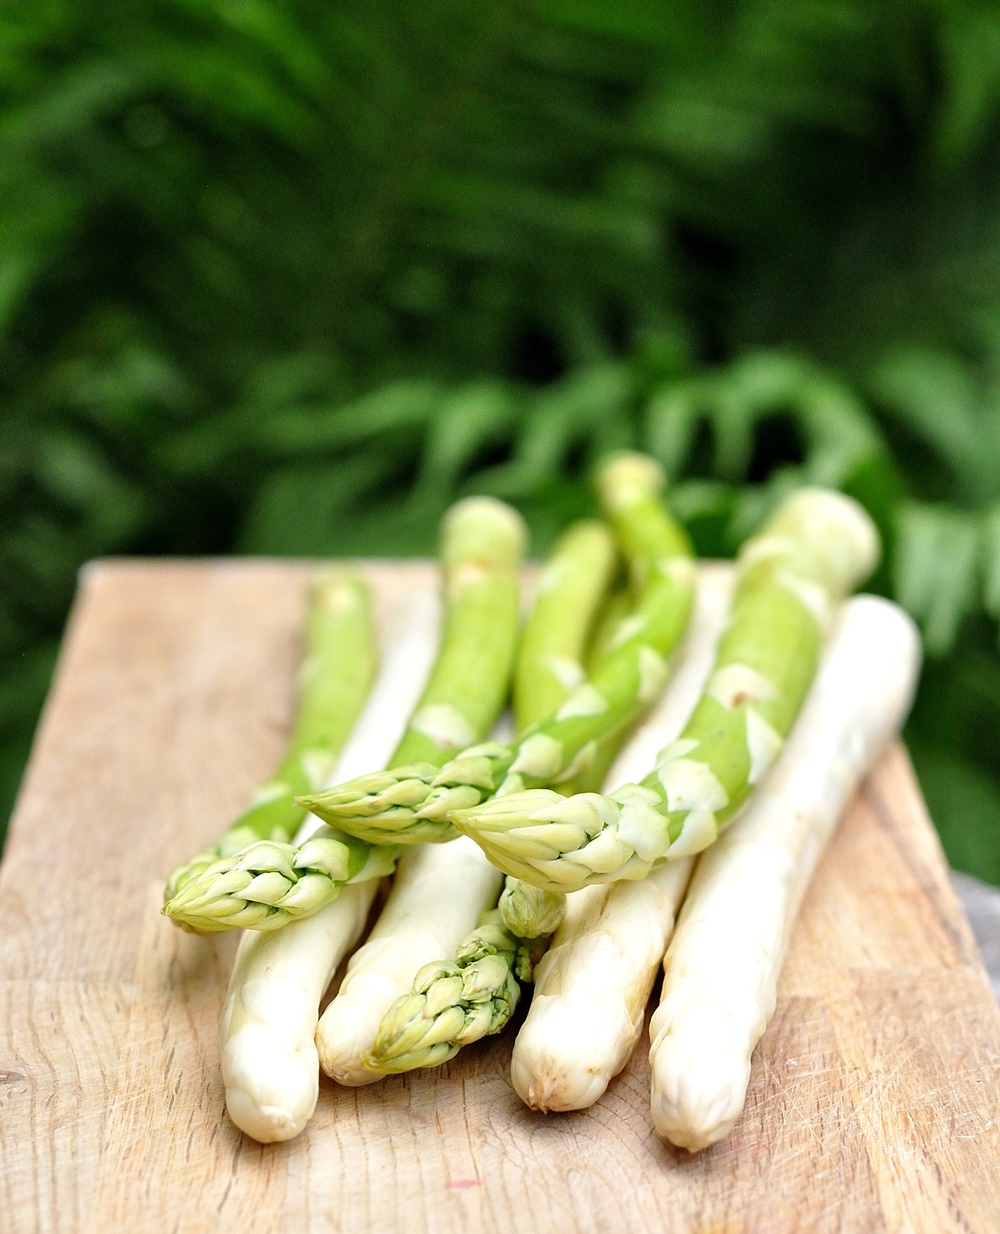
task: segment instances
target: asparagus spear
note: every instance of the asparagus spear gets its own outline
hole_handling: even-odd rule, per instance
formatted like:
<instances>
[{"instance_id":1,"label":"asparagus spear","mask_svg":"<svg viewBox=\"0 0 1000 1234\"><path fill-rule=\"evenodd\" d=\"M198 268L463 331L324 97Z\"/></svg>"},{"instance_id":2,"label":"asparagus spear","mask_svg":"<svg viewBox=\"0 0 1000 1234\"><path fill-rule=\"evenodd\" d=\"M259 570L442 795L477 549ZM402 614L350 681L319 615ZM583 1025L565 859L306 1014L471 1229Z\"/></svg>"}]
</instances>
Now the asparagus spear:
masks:
<instances>
[{"instance_id":1,"label":"asparagus spear","mask_svg":"<svg viewBox=\"0 0 1000 1234\"><path fill-rule=\"evenodd\" d=\"M411 863L405 861L383 913L368 943L352 958L342 988L320 1021L317 1036L324 1071L346 1084L367 1083L384 1073L433 1064L453 1056L462 1045L503 1028L515 1004L519 987L512 969L515 957L529 954L521 939L547 939L561 918L566 900L509 878L493 921L500 932L489 936L490 955L482 955L483 933L474 934L453 961L435 961L422 968L412 962L442 916L450 929L459 923L454 905L469 901L469 883L477 874L467 869L468 855L449 852L454 844L443 848L420 846ZM541 577L536 600L522 640L516 677L523 684L515 694L515 713L519 728L563 702L573 677L582 675L579 664L596 608L606 590L612 555L610 536L600 524L578 524L563 536ZM449 1014L426 1024L445 989L452 991ZM404 1047L414 1034L427 1031L434 1040L434 1049ZM401 975L407 980L395 1003L391 995ZM410 973L421 969L411 994L406 994ZM449 1027L456 1031L453 1039L435 1039ZM453 886L456 860L463 886ZM437 953L451 953L458 938ZM553 662L564 671L544 673ZM545 944L540 940L532 950L539 954ZM531 976L522 962L521 977ZM421 1008L417 1023L411 1018Z\"/></svg>"},{"instance_id":2,"label":"asparagus spear","mask_svg":"<svg viewBox=\"0 0 1000 1234\"><path fill-rule=\"evenodd\" d=\"M607 796L589 792L565 798L545 788L516 793L451 813L457 829L473 837L497 867L550 890L570 891L597 882L641 878L663 860L689 855L707 847L737 811L776 758L813 677L834 606L872 569L878 553L878 533L860 506L836 492L806 488L795 493L742 549L731 621L723 637L709 685L679 739L661 751L655 768L639 785L628 784Z\"/></svg>"},{"instance_id":3,"label":"asparagus spear","mask_svg":"<svg viewBox=\"0 0 1000 1234\"><path fill-rule=\"evenodd\" d=\"M583 661L591 631L613 577L617 561L614 537L606 522L588 519L572 524L558 540L536 583L534 603L524 628L516 660L513 685L513 708L519 733L557 711L570 691L584 681Z\"/></svg>"},{"instance_id":4,"label":"asparagus spear","mask_svg":"<svg viewBox=\"0 0 1000 1234\"><path fill-rule=\"evenodd\" d=\"M585 679L584 658L614 574L617 558L614 537L607 523L597 520L584 520L572 525L560 538L537 583L534 604L524 630L515 668L513 706L518 734L558 711L571 690ZM565 907L565 897L540 890L508 874L498 905L503 925L519 938L550 936L559 924ZM609 739L601 751L601 762L612 756L618 743Z\"/></svg>"},{"instance_id":5,"label":"asparagus spear","mask_svg":"<svg viewBox=\"0 0 1000 1234\"><path fill-rule=\"evenodd\" d=\"M449 816L453 811L472 807L494 795L573 780L595 759L601 741L626 730L664 685L668 657L685 629L692 601L695 572L688 538L661 504L662 473L652 459L629 453L612 456L597 470L596 483L602 507L631 566L638 599L633 613L620 623L612 651L601 661L591 677L572 690L557 712L531 727L510 746L492 742L470 748L444 766L399 767L381 775L368 776L329 791L300 797L301 803L329 823L374 843L410 843L447 840L455 835Z\"/></svg>"},{"instance_id":6,"label":"asparagus spear","mask_svg":"<svg viewBox=\"0 0 1000 1234\"><path fill-rule=\"evenodd\" d=\"M398 878L385 911L391 922L406 910L419 928L416 939L412 927L405 935L380 919L370 941L352 960L342 989L322 1018L317 1035L324 1070L340 1081L355 1084L377 1079L380 1070L406 1070L455 1053L463 1043L502 1028L515 1004L509 993L516 988L509 964L518 949L500 951L488 962L475 967L476 1032L470 1034L464 1018L453 1042L439 1041L430 1055L408 1051L390 1066L378 1048L368 1055L380 1019L387 1013L378 1041L394 1040L392 998L387 996L407 968L397 963L400 956L411 962L418 942L426 940L430 925L462 894L463 888L448 889L452 871L437 866L454 859L437 853L436 847L417 855L423 880ZM595 610L606 589L613 553L610 535L601 524L585 523L574 526L562 537L540 579L536 599L521 644L516 675L515 714L519 730L558 707L583 674L579 666ZM527 939L546 940L559 924L566 899L508 877L499 905L499 924L507 927L514 944ZM425 992L419 980L407 1001L404 988L396 992L410 1012ZM460 967L460 958L430 970L454 976ZM446 1023L458 1026L455 1007ZM605 739L612 755L618 741ZM451 953L454 943L437 953ZM558 672L545 673L555 663ZM488 1021L483 1008L492 1008ZM453 913L449 924L458 924ZM468 974L463 989L468 993Z\"/></svg>"},{"instance_id":7,"label":"asparagus spear","mask_svg":"<svg viewBox=\"0 0 1000 1234\"><path fill-rule=\"evenodd\" d=\"M484 735L501 709L507 693L517 633L519 597L519 571L526 538L522 519L512 508L488 498L469 498L454 505L444 520L442 546L446 611L442 644L434 669L392 761L397 764L420 758L420 767L439 767L455 750ZM230 857L220 858L183 886L164 907L165 914L201 933L240 927L258 930L278 929L292 919L309 916L331 901L345 884L392 872L398 852L394 847L385 851L326 827L321 829L300 846L275 842L254 844Z\"/></svg>"},{"instance_id":8,"label":"asparagus spear","mask_svg":"<svg viewBox=\"0 0 1000 1234\"><path fill-rule=\"evenodd\" d=\"M527 541L526 528L519 514L504 503L485 497L471 497L457 503L447 514L443 525L442 550L446 604L445 625L441 649L426 689L391 762L396 765L421 762L438 768L458 750L485 735L500 713L508 695L518 633L520 593L520 572Z\"/></svg>"},{"instance_id":9,"label":"asparagus spear","mask_svg":"<svg viewBox=\"0 0 1000 1234\"><path fill-rule=\"evenodd\" d=\"M314 1111L318 1097L319 1066L314 1037L320 999L340 961L361 934L379 884L376 878L345 888L341 895L317 914L278 931L244 933L228 988L220 1030L221 1059L227 1110L236 1126L263 1144L291 1139L302 1131ZM308 946L297 933L298 927L308 927Z\"/></svg>"},{"instance_id":10,"label":"asparagus spear","mask_svg":"<svg viewBox=\"0 0 1000 1234\"><path fill-rule=\"evenodd\" d=\"M257 840L289 842L307 813L295 800L297 795L326 783L330 770L363 704L375 671L376 653L369 592L363 581L348 570L329 570L316 575L309 584L304 657L299 675L299 706L290 743L283 760L271 778L258 789L248 810L212 845L201 850L169 874L164 899L168 901L219 858L229 857Z\"/></svg>"},{"instance_id":11,"label":"asparagus spear","mask_svg":"<svg viewBox=\"0 0 1000 1234\"><path fill-rule=\"evenodd\" d=\"M415 972L444 956L451 956L485 911L494 907L502 876L471 840L460 838L453 844L411 846L402 856L387 901L365 944L351 958L342 984L318 1023L316 1038L322 1069L335 1080L354 1087L382 1078L365 1063L382 1020L397 999L410 992ZM514 713L519 730L557 707L583 675L580 664L596 613L606 591L615 557L613 539L607 525L590 520L572 525L559 540L535 587L535 599L522 635L515 668ZM518 935L552 934L560 918L565 900L510 879L499 904L505 923Z\"/></svg>"},{"instance_id":12,"label":"asparagus spear","mask_svg":"<svg viewBox=\"0 0 1000 1234\"><path fill-rule=\"evenodd\" d=\"M532 1109L566 1111L591 1106L629 1059L643 1028L645 1010L694 860L689 858L664 864L645 879L584 888L568 896L566 916L536 968L531 1006L514 1042L510 1077L518 1094ZM661 745L679 735L703 689L728 612L733 583L731 566L701 567L692 624L678 654L678 665L661 699L614 764L611 774L617 784L641 774Z\"/></svg>"},{"instance_id":13,"label":"asparagus spear","mask_svg":"<svg viewBox=\"0 0 1000 1234\"><path fill-rule=\"evenodd\" d=\"M291 1139L304 1128L315 1107L318 1095L319 1060L315 1040L320 1000L338 964L357 938L379 883L376 878L345 887L339 896L312 916L292 922L278 932L245 931L228 988L220 1029L220 1051L228 1112L238 1127L262 1142ZM337 770L348 774L386 761L397 744L430 674L440 635L440 604L430 591L409 598L404 611L390 619L384 662L365 706L338 759Z\"/></svg>"},{"instance_id":14,"label":"asparagus spear","mask_svg":"<svg viewBox=\"0 0 1000 1234\"><path fill-rule=\"evenodd\" d=\"M911 620L896 606L875 597L861 596L847 602L812 689L774 771L741 818L699 859L665 962L661 1002L651 1022L652 1114L658 1134L693 1152L716 1142L730 1131L743 1111L753 1050L775 1008L776 984L794 918L826 841L857 784L904 719L913 692L920 659L919 637Z\"/></svg>"}]
</instances>

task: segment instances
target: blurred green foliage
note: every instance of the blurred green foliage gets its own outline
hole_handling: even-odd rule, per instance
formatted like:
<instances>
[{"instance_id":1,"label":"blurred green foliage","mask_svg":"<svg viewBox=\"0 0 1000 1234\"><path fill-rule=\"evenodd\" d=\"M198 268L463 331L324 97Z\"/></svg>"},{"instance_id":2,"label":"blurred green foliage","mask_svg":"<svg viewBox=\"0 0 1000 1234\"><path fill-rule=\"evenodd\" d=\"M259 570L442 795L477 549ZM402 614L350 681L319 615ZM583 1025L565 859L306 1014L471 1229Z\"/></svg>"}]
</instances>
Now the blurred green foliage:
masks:
<instances>
[{"instance_id":1,"label":"blurred green foliage","mask_svg":"<svg viewBox=\"0 0 1000 1234\"><path fill-rule=\"evenodd\" d=\"M409 554L430 551L440 511L461 491L492 491L524 509L541 552L564 520L589 506L583 473L598 453L631 442L661 458L675 483L674 500L704 554L728 553L787 486L803 478L838 485L862 499L881 525L889 551L874 586L900 599L922 623L929 661L907 737L953 864L1000 884L1000 656L1000 160L1000 11L984 0L705 0L534 0L372 0L356 7L305 0L40 0L0 7L0 810L12 802L81 562L105 553Z\"/></svg>"}]
</instances>

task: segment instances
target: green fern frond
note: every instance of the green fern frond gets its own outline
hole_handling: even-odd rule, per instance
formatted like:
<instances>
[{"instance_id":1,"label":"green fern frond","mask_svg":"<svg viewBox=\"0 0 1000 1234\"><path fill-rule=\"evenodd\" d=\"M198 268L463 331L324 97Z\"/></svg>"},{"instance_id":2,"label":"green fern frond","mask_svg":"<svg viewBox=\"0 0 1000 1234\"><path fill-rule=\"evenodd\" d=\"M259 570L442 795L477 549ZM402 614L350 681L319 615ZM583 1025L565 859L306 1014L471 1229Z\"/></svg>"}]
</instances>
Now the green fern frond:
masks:
<instances>
[{"instance_id":1,"label":"green fern frond","mask_svg":"<svg viewBox=\"0 0 1000 1234\"><path fill-rule=\"evenodd\" d=\"M900 601L920 622L928 653L940 656L952 647L963 618L974 608L980 547L978 521L973 515L954 509L909 504L900 510L896 554L896 592Z\"/></svg>"}]
</instances>

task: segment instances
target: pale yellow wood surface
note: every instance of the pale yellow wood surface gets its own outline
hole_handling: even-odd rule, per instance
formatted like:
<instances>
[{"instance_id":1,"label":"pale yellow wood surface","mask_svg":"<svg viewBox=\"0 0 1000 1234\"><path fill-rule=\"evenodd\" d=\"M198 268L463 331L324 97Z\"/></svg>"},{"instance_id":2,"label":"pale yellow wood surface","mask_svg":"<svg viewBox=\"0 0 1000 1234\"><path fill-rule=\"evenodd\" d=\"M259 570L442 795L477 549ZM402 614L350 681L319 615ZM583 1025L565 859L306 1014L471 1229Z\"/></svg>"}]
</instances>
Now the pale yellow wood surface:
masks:
<instances>
[{"instance_id":1,"label":"pale yellow wood surface","mask_svg":"<svg viewBox=\"0 0 1000 1234\"><path fill-rule=\"evenodd\" d=\"M0 873L0 1231L180 1232L364 1231L438 1234L608 1232L638 1234L1000 1230L1000 1018L901 748L892 749L847 813L817 875L794 934L774 1019L757 1051L746 1112L730 1139L695 1158L663 1145L650 1129L645 1044L595 1109L547 1118L524 1110L510 1087L506 1038L467 1050L446 1067L354 1091L324 1083L314 1122L291 1144L262 1147L238 1133L224 1116L215 1029L235 939L198 939L175 930L159 913L162 879L170 866L219 832L280 754L290 720L306 565L277 562L175 563L108 562L86 571ZM408 586L431 579L430 566L410 563L368 567L384 611Z\"/></svg>"}]
</instances>

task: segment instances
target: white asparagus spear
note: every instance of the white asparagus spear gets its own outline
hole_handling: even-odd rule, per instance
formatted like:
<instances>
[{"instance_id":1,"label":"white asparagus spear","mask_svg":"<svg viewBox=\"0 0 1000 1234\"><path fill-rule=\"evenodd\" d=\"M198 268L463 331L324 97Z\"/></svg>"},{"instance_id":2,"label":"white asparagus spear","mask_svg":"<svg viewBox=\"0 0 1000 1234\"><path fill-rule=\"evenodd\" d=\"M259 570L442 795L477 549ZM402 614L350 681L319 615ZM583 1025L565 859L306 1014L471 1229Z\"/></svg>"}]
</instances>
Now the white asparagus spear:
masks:
<instances>
[{"instance_id":1,"label":"white asparagus spear","mask_svg":"<svg viewBox=\"0 0 1000 1234\"><path fill-rule=\"evenodd\" d=\"M340 961L358 939L380 880L373 878L344 888L336 899L316 914L269 933L245 932L239 947L220 1024L220 1050L228 1113L237 1127L261 1142L287 1140L302 1132L318 1100L319 1060L314 1039L321 997ZM386 639L387 653L368 700L332 772L331 783L384 766L399 741L429 675L440 639L441 609L437 593L429 588L407 604ZM295 839L298 844L323 824L309 816Z\"/></svg>"},{"instance_id":2,"label":"white asparagus spear","mask_svg":"<svg viewBox=\"0 0 1000 1234\"><path fill-rule=\"evenodd\" d=\"M562 1111L587 1108L602 1095L611 1079L625 1066L641 1034L645 1010L694 860L686 857L660 867L643 880L588 887L568 895L566 913L549 950L536 967L532 1003L513 1047L511 1079L520 1097L533 1109ZM727 614L733 583L732 567L721 565L701 566L693 616L669 684L656 707L613 764L606 782L615 785L641 778L663 746L676 738L701 694Z\"/></svg>"},{"instance_id":3,"label":"white asparagus spear","mask_svg":"<svg viewBox=\"0 0 1000 1234\"><path fill-rule=\"evenodd\" d=\"M415 974L424 966L452 953L476 925L482 913L495 905L504 875L489 863L479 847L465 836L446 844L423 844L411 847L400 858L389 895L364 945L351 956L341 987L319 1020L315 1039L323 1072L345 1086L359 1086L385 1079L385 1074L368 1068L363 1059L370 1052L383 1017L398 998L410 993ZM513 738L509 712L499 720L491 736L501 742Z\"/></svg>"},{"instance_id":4,"label":"white asparagus spear","mask_svg":"<svg viewBox=\"0 0 1000 1234\"><path fill-rule=\"evenodd\" d=\"M338 898L315 915L271 933L246 932L238 950L221 1022L222 1064L228 1114L236 1126L259 1141L266 1143L291 1139L303 1130L317 1103L319 1064L314 1037L320 999L341 959L360 936L380 881L375 878L345 887ZM308 947L302 947L302 930L308 931Z\"/></svg>"},{"instance_id":5,"label":"white asparagus spear","mask_svg":"<svg viewBox=\"0 0 1000 1234\"><path fill-rule=\"evenodd\" d=\"M774 1010L777 982L792 924L821 852L851 794L887 742L899 729L911 701L920 662L920 640L911 620L895 605L869 595L847 600L809 696L778 762L745 812L699 859L664 965L665 976L660 1004L651 1022L652 1116L658 1134L693 1152L720 1140L732 1129L743 1110L749 1079L752 1052Z\"/></svg>"},{"instance_id":6,"label":"white asparagus spear","mask_svg":"<svg viewBox=\"0 0 1000 1234\"><path fill-rule=\"evenodd\" d=\"M370 1052L383 1016L398 998L410 992L414 976L424 965L452 953L476 923L481 913L496 902L503 877L471 839L462 837L443 845L422 844L408 849L400 859L389 896L366 942L351 958L340 989L320 1019L316 1034L320 1065L327 1075L343 1085L358 1086L385 1078L366 1066L362 1057Z\"/></svg>"}]
</instances>

